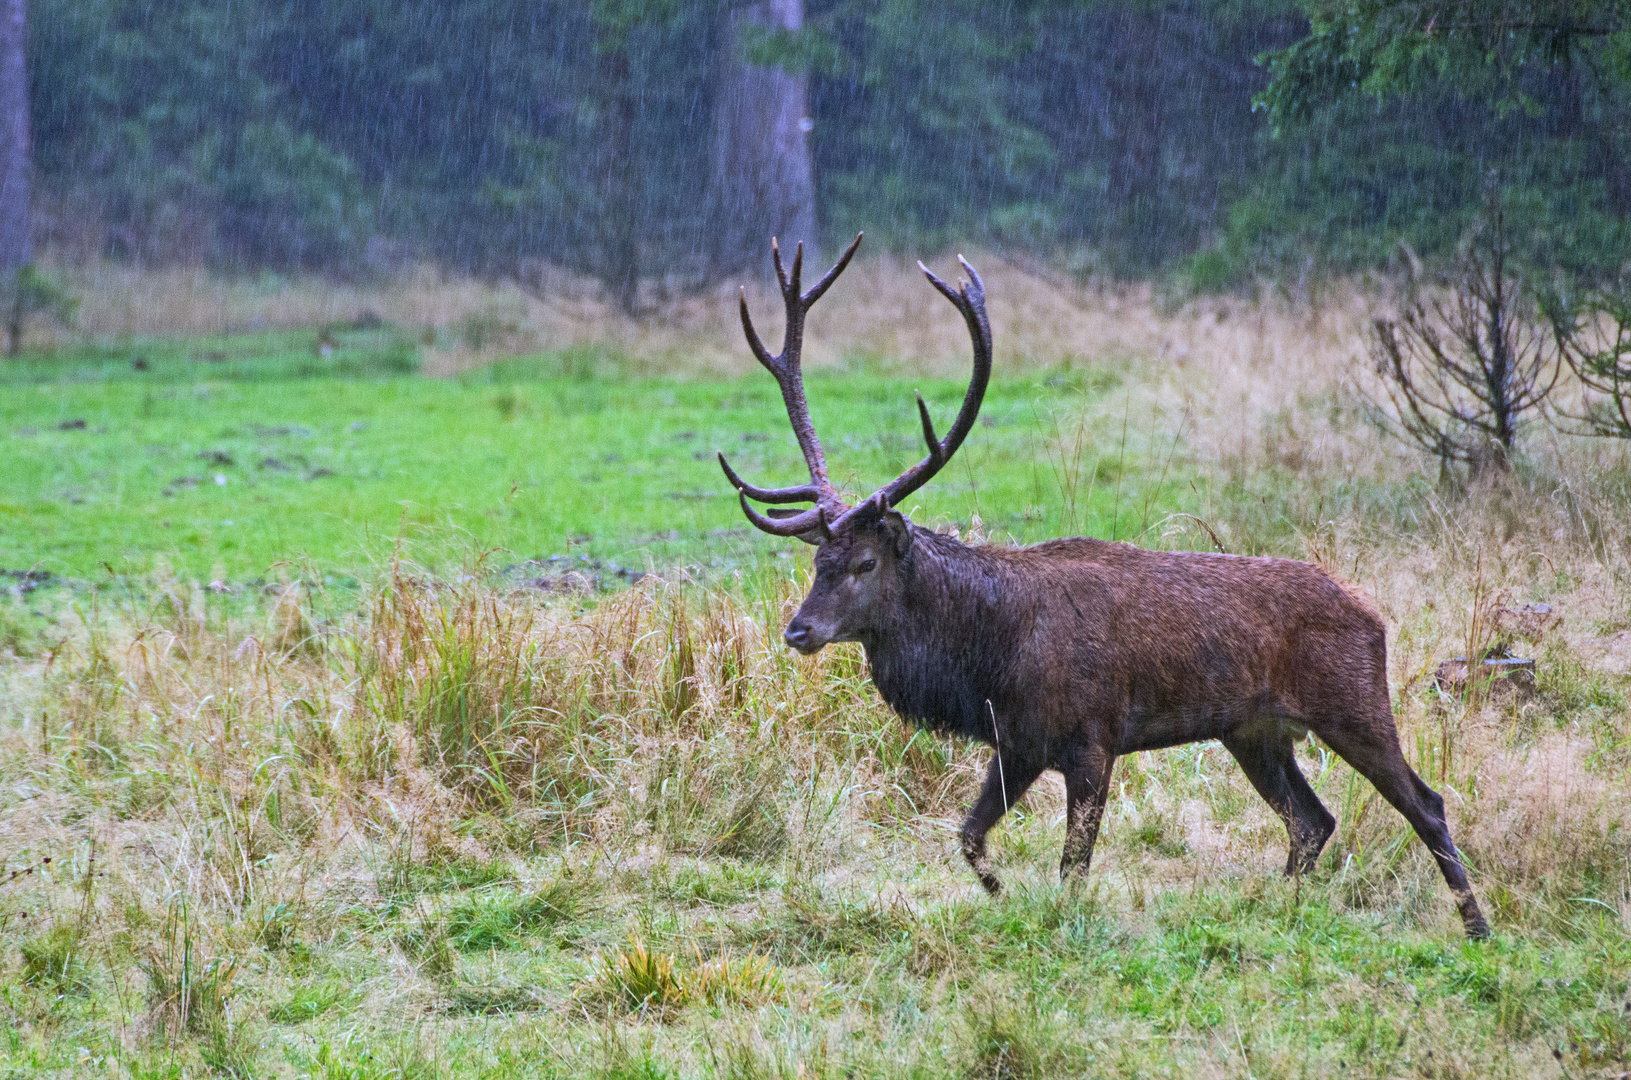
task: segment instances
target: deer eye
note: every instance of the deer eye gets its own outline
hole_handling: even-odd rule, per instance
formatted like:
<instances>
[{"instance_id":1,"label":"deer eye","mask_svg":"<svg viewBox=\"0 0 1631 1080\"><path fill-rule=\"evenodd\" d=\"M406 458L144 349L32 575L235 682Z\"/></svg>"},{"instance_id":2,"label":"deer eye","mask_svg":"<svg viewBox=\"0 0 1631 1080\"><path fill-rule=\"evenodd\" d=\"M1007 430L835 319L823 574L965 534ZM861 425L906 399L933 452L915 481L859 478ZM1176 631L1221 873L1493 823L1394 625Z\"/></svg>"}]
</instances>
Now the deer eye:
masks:
<instances>
[{"instance_id":1,"label":"deer eye","mask_svg":"<svg viewBox=\"0 0 1631 1080\"><path fill-rule=\"evenodd\" d=\"M854 572L857 576L871 572L876 569L877 564L875 560L870 558L863 561L854 568Z\"/></svg>"}]
</instances>

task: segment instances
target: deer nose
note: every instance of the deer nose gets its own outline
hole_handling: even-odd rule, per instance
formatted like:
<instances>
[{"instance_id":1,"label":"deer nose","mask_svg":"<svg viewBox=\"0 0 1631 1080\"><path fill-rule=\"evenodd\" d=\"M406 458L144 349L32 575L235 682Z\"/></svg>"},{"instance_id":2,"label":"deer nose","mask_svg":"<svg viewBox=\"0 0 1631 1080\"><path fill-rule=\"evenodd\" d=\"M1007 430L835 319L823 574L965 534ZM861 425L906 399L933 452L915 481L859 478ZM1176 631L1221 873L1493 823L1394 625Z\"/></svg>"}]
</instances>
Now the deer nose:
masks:
<instances>
[{"instance_id":1,"label":"deer nose","mask_svg":"<svg viewBox=\"0 0 1631 1080\"><path fill-rule=\"evenodd\" d=\"M811 644L811 636L809 627L796 620L789 624L784 633L784 640L789 646L802 652L808 650Z\"/></svg>"}]
</instances>

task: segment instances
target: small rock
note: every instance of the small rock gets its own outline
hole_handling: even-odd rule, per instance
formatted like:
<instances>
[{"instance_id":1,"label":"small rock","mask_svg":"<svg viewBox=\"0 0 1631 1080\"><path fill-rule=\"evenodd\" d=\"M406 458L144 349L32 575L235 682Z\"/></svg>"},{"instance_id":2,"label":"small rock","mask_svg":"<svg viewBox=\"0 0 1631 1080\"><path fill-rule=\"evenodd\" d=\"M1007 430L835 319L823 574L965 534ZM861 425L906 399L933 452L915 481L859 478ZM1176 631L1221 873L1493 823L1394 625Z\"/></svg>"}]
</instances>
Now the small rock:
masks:
<instances>
[{"instance_id":1,"label":"small rock","mask_svg":"<svg viewBox=\"0 0 1631 1080\"><path fill-rule=\"evenodd\" d=\"M0 577L9 577L16 583L12 588L19 593L25 593L30 592L50 582L52 578L51 571L31 569L29 570L0 570Z\"/></svg>"},{"instance_id":2,"label":"small rock","mask_svg":"<svg viewBox=\"0 0 1631 1080\"><path fill-rule=\"evenodd\" d=\"M521 582L526 587L549 593L567 595L583 595L600 591L601 585L599 575L576 571L569 571L562 574L537 577Z\"/></svg>"},{"instance_id":3,"label":"small rock","mask_svg":"<svg viewBox=\"0 0 1631 1080\"><path fill-rule=\"evenodd\" d=\"M268 425L257 423L249 424L249 429L254 435L262 437L286 437L309 438L314 435L313 429L299 424L288 424Z\"/></svg>"},{"instance_id":4,"label":"small rock","mask_svg":"<svg viewBox=\"0 0 1631 1080\"><path fill-rule=\"evenodd\" d=\"M132 359L131 364L133 370L141 372L149 371L150 365L148 359L144 356L138 356Z\"/></svg>"}]
</instances>

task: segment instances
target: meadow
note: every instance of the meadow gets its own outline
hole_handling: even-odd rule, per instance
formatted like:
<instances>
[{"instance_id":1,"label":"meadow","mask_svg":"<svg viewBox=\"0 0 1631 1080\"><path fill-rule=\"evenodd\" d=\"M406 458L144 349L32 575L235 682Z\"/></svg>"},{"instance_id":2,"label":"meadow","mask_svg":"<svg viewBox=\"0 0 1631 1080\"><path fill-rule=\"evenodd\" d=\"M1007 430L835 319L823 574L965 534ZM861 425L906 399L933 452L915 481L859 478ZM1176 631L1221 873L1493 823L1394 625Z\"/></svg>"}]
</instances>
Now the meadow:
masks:
<instances>
[{"instance_id":1,"label":"meadow","mask_svg":"<svg viewBox=\"0 0 1631 1080\"><path fill-rule=\"evenodd\" d=\"M712 458L720 448L752 479L794 479L798 459L773 387L736 338L729 294L677 298L643 320L621 320L567 278L540 295L422 276L374 293L300 281L235 281L99 267L81 271L82 328L39 337L0 377L0 559L12 588L0 611L0 1072L18 1076L566 1077L1621 1076L1631 1069L1631 461L1625 447L1531 430L1513 474L1467 489L1388 440L1365 418L1362 293L1168 302L1140 290L1088 289L991 259L998 374L969 444L913 506L915 520L986 544L1082 533L1151 546L1310 558L1371 595L1389 626L1390 675L1405 754L1444 798L1496 940L1468 946L1431 858L1373 790L1316 742L1298 748L1304 770L1340 824L1315 873L1283 879L1285 830L1217 744L1123 758L1089 881L1061 887L1062 786L1047 777L992 835L1004 896L985 898L955 848L987 752L914 734L880 706L851 645L800 658L778 641L809 568L805 549L747 530ZM911 391L949 417L966 378L967 345L951 311L900 265L859 263L812 318L809 395L832 462L852 493L885 480L918 455ZM1534 686L1438 687L1438 663L1498 647L1537 660Z\"/></svg>"}]
</instances>

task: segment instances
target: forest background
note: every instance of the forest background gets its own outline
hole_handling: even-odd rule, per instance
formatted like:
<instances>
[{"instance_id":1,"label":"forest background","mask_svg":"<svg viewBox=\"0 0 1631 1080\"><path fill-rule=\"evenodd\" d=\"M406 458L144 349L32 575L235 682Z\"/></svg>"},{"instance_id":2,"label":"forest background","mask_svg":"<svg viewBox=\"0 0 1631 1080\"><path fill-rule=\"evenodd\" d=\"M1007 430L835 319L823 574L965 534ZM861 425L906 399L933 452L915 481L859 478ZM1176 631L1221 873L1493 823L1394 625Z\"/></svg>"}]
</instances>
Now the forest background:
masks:
<instances>
[{"instance_id":1,"label":"forest background","mask_svg":"<svg viewBox=\"0 0 1631 1080\"><path fill-rule=\"evenodd\" d=\"M1447 253L1498 197L1520 254L1553 273L1613 275L1626 255L1631 183L1626 4L1618 2L1456 2L959 2L558 0L245 0L38 0L27 14L27 126L32 126L32 237L4 243L9 266L47 248L61 256L378 276L425 259L454 270L529 281L544 263L595 276L631 312L651 290L696 287L763 255L766 235L833 244L863 228L889 248L920 253L955 241L1044 259L1081 277L1173 276L1200 288L1369 268ZM8 180L3 193L14 220L28 187Z\"/></svg>"}]
</instances>

